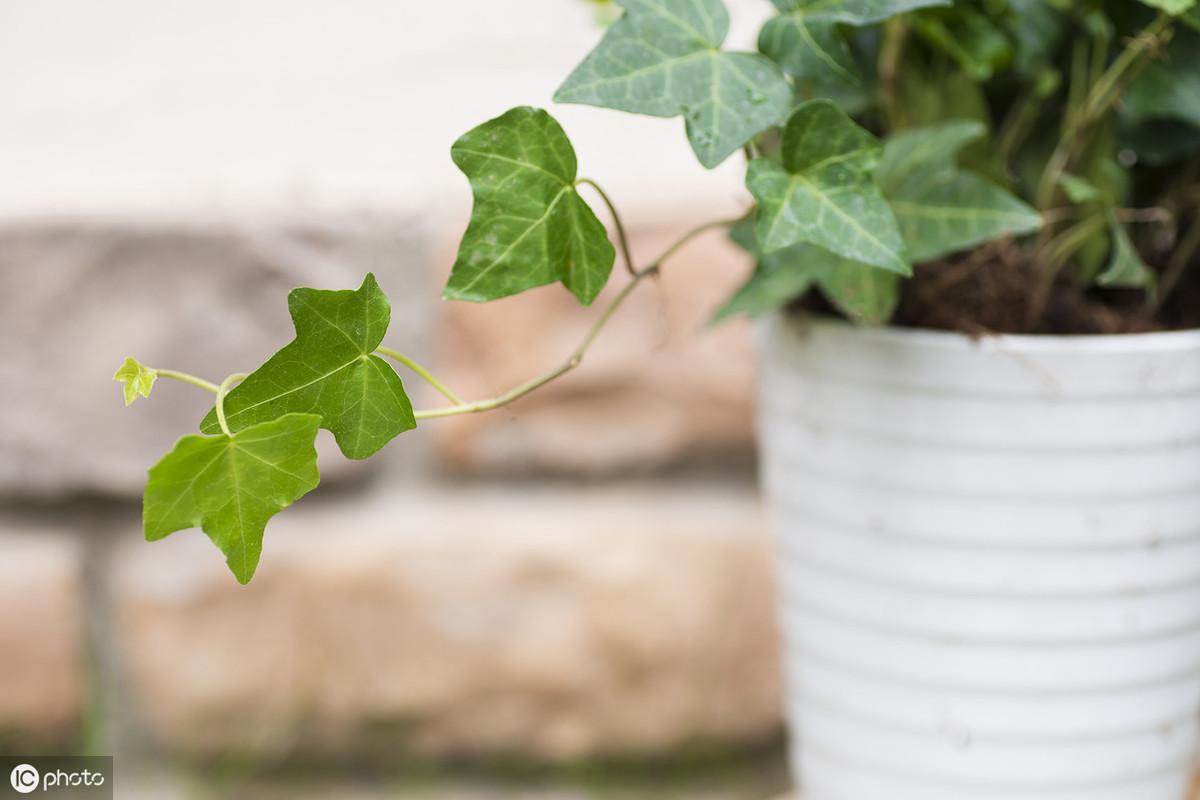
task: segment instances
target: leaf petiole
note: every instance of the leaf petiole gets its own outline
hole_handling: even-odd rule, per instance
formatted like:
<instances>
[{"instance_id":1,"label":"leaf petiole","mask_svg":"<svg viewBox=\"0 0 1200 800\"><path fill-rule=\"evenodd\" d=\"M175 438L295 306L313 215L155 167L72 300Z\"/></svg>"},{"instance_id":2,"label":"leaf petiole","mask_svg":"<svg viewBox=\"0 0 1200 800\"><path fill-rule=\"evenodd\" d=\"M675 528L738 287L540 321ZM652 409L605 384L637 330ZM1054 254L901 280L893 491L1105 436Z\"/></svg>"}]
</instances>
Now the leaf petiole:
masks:
<instances>
[{"instance_id":1,"label":"leaf petiole","mask_svg":"<svg viewBox=\"0 0 1200 800\"><path fill-rule=\"evenodd\" d=\"M587 185L594 189L607 207L617 232L618 242L622 252L622 256L627 270L631 276L636 276L636 270L624 225L614 203L601 186L593 180L585 177L575 180L576 186Z\"/></svg>"},{"instance_id":2,"label":"leaf petiole","mask_svg":"<svg viewBox=\"0 0 1200 800\"><path fill-rule=\"evenodd\" d=\"M462 404L462 400L441 381L437 378L427 369L411 358L390 347L384 346L378 346L375 352L393 359L411 370L441 394L453 403Z\"/></svg>"},{"instance_id":3,"label":"leaf petiole","mask_svg":"<svg viewBox=\"0 0 1200 800\"><path fill-rule=\"evenodd\" d=\"M173 370L166 369L152 368L158 377L176 380L187 383L215 394L219 391L219 386L211 382L190 374Z\"/></svg>"},{"instance_id":4,"label":"leaf petiole","mask_svg":"<svg viewBox=\"0 0 1200 800\"><path fill-rule=\"evenodd\" d=\"M234 383L239 382L247 377L249 373L233 373L225 378L217 389L215 405L217 420L221 429L225 436L232 437L232 433L227 423L223 407L226 394Z\"/></svg>"}]
</instances>

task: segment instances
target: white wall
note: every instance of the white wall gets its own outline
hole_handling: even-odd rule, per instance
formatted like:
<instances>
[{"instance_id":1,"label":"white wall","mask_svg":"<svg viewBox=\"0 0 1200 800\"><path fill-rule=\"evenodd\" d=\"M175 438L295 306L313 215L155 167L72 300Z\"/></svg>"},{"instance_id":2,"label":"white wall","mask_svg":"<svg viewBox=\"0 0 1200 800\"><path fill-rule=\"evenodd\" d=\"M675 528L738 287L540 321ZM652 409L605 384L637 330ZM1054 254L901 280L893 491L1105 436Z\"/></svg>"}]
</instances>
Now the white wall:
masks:
<instances>
[{"instance_id":1,"label":"white wall","mask_svg":"<svg viewBox=\"0 0 1200 800\"><path fill-rule=\"evenodd\" d=\"M79 216L155 218L319 208L450 209L457 215L470 202L466 185L449 160L448 146L461 132L517 103L550 106L553 89L600 36L591 8L581 0L418 2L414 0L211 0L184 2L165 0L0 0L0 218ZM691 209L721 213L740 202L741 165L736 157L713 174L699 167L686 144L681 120L653 120L604 110L564 106L553 109L577 144L582 171L604 182L634 214ZM756 26L771 10L766 0L732 0L735 42L751 47Z\"/></svg>"}]
</instances>

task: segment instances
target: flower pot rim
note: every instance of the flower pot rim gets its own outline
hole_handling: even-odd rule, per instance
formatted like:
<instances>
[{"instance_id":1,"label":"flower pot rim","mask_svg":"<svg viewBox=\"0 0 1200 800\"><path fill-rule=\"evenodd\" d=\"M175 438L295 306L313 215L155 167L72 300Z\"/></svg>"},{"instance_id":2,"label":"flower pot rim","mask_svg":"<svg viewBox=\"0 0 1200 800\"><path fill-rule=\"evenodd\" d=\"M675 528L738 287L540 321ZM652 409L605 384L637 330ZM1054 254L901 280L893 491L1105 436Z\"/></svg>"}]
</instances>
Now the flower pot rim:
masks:
<instances>
[{"instance_id":1,"label":"flower pot rim","mask_svg":"<svg viewBox=\"0 0 1200 800\"><path fill-rule=\"evenodd\" d=\"M977 337L958 332L925 328L913 328L889 325L879 326L860 326L841 318L815 312L804 311L776 314L776 322L792 328L813 328L850 335L863 341L895 344L961 352L974 352L992 350L1039 353L1150 353L1200 351L1200 328L1170 331L1112 334L990 334Z\"/></svg>"}]
</instances>

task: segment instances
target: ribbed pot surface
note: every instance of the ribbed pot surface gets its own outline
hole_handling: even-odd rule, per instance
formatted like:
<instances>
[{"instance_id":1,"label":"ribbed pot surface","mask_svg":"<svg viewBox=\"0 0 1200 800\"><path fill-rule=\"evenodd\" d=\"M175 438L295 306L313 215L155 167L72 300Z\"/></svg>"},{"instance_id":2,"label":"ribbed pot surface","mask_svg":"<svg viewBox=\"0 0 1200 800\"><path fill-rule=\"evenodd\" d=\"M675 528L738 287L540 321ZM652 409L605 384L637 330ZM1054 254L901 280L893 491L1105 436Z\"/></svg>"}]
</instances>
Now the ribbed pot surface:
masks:
<instances>
[{"instance_id":1,"label":"ribbed pot surface","mask_svg":"<svg viewBox=\"0 0 1200 800\"><path fill-rule=\"evenodd\" d=\"M977 341L950 333L854 328L834 320L779 318L768 327L761 402L763 469L778 546L794 770L806 800L1184 800L1195 760L1200 692L1200 332L1096 337L995 337Z\"/></svg>"}]
</instances>

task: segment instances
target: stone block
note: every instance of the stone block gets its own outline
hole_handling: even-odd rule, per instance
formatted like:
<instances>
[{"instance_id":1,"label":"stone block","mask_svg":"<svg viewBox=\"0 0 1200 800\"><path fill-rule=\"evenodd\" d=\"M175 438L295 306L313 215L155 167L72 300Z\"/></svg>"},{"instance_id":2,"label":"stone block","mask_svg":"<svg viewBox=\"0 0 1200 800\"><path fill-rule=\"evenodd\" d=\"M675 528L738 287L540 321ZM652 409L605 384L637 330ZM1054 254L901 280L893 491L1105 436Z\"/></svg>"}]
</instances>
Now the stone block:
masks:
<instances>
[{"instance_id":1,"label":"stone block","mask_svg":"<svg viewBox=\"0 0 1200 800\"><path fill-rule=\"evenodd\" d=\"M58 532L0 520L0 751L18 754L61 752L76 740L84 699L84 662L83 595L80 550L72 539Z\"/></svg>"},{"instance_id":2,"label":"stone block","mask_svg":"<svg viewBox=\"0 0 1200 800\"><path fill-rule=\"evenodd\" d=\"M125 681L148 730L170 749L189 752L307 752L425 758L516 756L554 761L604 756L665 754L698 742L735 745L762 742L780 727L780 686L769 549L753 494L704 485L672 489L469 491L395 497L363 507L334 505L281 516L268 531L262 566L249 587L238 587L216 550L195 530L152 544L131 541L117 550L112 579Z\"/></svg>"},{"instance_id":3,"label":"stone block","mask_svg":"<svg viewBox=\"0 0 1200 800\"><path fill-rule=\"evenodd\" d=\"M322 216L319 220L233 225L144 227L93 225L12 225L0 230L0 378L10 388L0 408L0 496L53 497L72 494L141 495L147 469L181 436L192 431L213 400L210 394L174 381L159 380L151 398L124 409L120 389L110 378L125 356L132 355L152 366L175 368L217 381L230 372L251 370L293 337L285 296L296 285L352 289L373 269L393 301L393 325L388 341L419 354L427 347L431 295L422 237L410 222L366 217L339 219ZM337 457L325 460L323 472L331 478L346 477L350 464ZM321 437L322 452L336 452L330 437Z\"/></svg>"}]
</instances>

